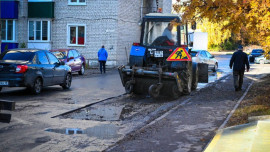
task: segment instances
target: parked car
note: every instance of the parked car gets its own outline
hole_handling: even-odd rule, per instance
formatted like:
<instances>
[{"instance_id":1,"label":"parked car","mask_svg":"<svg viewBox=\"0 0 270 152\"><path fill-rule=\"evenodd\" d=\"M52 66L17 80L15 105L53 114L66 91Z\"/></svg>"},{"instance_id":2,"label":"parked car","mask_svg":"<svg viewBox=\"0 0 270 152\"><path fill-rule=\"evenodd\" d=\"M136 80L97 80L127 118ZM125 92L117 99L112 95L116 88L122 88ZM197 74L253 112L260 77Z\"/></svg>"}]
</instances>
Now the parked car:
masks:
<instances>
[{"instance_id":1,"label":"parked car","mask_svg":"<svg viewBox=\"0 0 270 152\"><path fill-rule=\"evenodd\" d=\"M264 50L260 49L253 49L250 55L249 56L249 62L254 62L255 58L256 57L257 57L261 56L264 52Z\"/></svg>"},{"instance_id":2,"label":"parked car","mask_svg":"<svg viewBox=\"0 0 270 152\"><path fill-rule=\"evenodd\" d=\"M260 56L255 58L254 62L258 64L261 64L270 63L270 59L268 59L264 56L266 55L262 55ZM270 51L269 54L270 56Z\"/></svg>"},{"instance_id":3,"label":"parked car","mask_svg":"<svg viewBox=\"0 0 270 152\"><path fill-rule=\"evenodd\" d=\"M71 67L72 71L73 72L77 72L81 75L83 75L85 72L85 59L77 50L71 49L56 49L54 50L50 50L60 61L64 61L67 65Z\"/></svg>"},{"instance_id":4,"label":"parked car","mask_svg":"<svg viewBox=\"0 0 270 152\"><path fill-rule=\"evenodd\" d=\"M3 87L26 87L30 89L34 94L39 94L41 91L43 86L47 86L58 85L62 86L63 89L69 89L72 81L71 68L64 63L58 60L53 54L46 50L32 49L15 49L4 52L0 56L0 92Z\"/></svg>"},{"instance_id":5,"label":"parked car","mask_svg":"<svg viewBox=\"0 0 270 152\"><path fill-rule=\"evenodd\" d=\"M218 68L218 60L212 55L207 51L203 50L198 50L194 51L195 50L191 51L191 53L192 61L198 63L204 63L208 64L208 68L213 71L215 72Z\"/></svg>"}]
</instances>

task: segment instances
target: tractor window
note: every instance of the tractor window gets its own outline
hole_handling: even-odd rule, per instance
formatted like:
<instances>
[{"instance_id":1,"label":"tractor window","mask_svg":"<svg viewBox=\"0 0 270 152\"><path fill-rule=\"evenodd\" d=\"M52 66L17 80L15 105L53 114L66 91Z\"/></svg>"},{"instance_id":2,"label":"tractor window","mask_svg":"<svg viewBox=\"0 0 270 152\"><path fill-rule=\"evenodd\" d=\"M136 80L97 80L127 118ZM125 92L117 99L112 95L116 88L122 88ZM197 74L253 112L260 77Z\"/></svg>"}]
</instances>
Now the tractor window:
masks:
<instances>
[{"instance_id":1,"label":"tractor window","mask_svg":"<svg viewBox=\"0 0 270 152\"><path fill-rule=\"evenodd\" d=\"M177 26L175 25L170 24L170 22L155 22L147 21L149 22L145 22L144 35L143 40L143 44L146 46L173 46L176 44L177 40L176 35L177 37Z\"/></svg>"},{"instance_id":2,"label":"tractor window","mask_svg":"<svg viewBox=\"0 0 270 152\"><path fill-rule=\"evenodd\" d=\"M181 34L179 35L181 35L180 40L181 38L181 45L188 45L186 34L187 34L186 31L186 26L180 26L181 30Z\"/></svg>"}]
</instances>

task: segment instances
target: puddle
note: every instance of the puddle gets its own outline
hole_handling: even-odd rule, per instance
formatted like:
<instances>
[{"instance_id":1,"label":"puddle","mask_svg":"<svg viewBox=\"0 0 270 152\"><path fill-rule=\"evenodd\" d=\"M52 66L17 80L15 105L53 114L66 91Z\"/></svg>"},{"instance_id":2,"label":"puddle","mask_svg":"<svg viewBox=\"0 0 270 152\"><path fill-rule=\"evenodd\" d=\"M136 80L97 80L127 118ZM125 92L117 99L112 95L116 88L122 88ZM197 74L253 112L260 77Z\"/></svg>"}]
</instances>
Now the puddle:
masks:
<instances>
[{"instance_id":1,"label":"puddle","mask_svg":"<svg viewBox=\"0 0 270 152\"><path fill-rule=\"evenodd\" d=\"M118 138L122 135L120 134L118 134L119 127L112 124L103 124L105 125L101 125L89 128L83 130L79 128L71 128L55 129L51 129L49 128L44 131L51 132L68 135L83 134L84 134L90 137L95 137L101 139L109 139Z\"/></svg>"},{"instance_id":2,"label":"puddle","mask_svg":"<svg viewBox=\"0 0 270 152\"><path fill-rule=\"evenodd\" d=\"M120 120L120 117L124 106L114 106L104 105L100 105L98 106L88 107L72 113L59 117L62 118L67 118L74 119L89 120L106 121L116 121Z\"/></svg>"},{"instance_id":3,"label":"puddle","mask_svg":"<svg viewBox=\"0 0 270 152\"><path fill-rule=\"evenodd\" d=\"M208 83L198 83L198 89L204 88L205 87L210 83L215 82L217 80L218 80L229 73L221 71L216 71L218 72L213 72L209 73L208 82ZM225 82L223 79L222 82Z\"/></svg>"}]
</instances>

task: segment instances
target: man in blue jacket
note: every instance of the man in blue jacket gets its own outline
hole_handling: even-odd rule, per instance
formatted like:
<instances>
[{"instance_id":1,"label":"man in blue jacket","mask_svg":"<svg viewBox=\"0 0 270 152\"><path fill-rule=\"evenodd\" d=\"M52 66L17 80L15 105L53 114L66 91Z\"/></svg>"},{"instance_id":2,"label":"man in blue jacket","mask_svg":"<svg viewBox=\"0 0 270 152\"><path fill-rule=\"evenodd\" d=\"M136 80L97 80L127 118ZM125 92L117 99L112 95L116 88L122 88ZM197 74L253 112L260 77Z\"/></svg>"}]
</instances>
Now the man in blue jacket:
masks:
<instances>
[{"instance_id":1,"label":"man in blue jacket","mask_svg":"<svg viewBox=\"0 0 270 152\"><path fill-rule=\"evenodd\" d=\"M106 50L105 49L104 45L102 45L102 47L98 52L98 58L100 65L100 71L102 75L102 70L103 68L103 72L106 73L106 69L105 65L107 60L108 54Z\"/></svg>"},{"instance_id":2,"label":"man in blue jacket","mask_svg":"<svg viewBox=\"0 0 270 152\"><path fill-rule=\"evenodd\" d=\"M230 62L230 66L231 70L233 65L233 73L234 81L235 91L239 91L242 90L243 78L244 77L245 65L247 68L247 72L249 71L250 67L248 59L247 54L243 52L243 48L244 47L240 46L238 47L238 51L234 52L232 56Z\"/></svg>"}]
</instances>

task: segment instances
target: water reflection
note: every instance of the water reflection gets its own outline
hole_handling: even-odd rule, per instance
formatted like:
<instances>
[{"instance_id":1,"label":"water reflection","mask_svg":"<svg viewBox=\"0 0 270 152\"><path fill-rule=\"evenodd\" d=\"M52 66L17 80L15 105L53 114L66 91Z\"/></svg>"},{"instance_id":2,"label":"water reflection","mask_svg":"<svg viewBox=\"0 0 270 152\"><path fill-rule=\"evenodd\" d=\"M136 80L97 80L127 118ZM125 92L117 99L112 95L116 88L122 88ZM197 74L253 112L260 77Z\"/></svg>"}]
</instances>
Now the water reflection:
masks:
<instances>
[{"instance_id":1,"label":"water reflection","mask_svg":"<svg viewBox=\"0 0 270 152\"><path fill-rule=\"evenodd\" d=\"M90 137L95 137L101 139L109 139L121 137L119 133L118 135L119 127L113 124L104 124L102 125L101 125L85 129L84 130L79 128L68 128L56 129L52 129L50 128L45 130L45 131L57 133L69 135L81 134L85 134Z\"/></svg>"}]
</instances>

